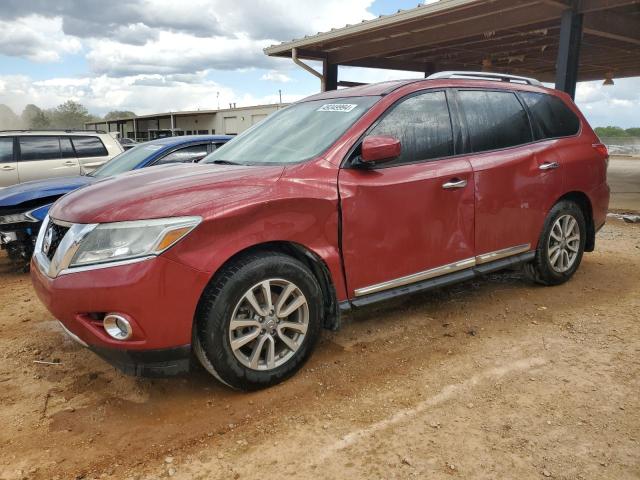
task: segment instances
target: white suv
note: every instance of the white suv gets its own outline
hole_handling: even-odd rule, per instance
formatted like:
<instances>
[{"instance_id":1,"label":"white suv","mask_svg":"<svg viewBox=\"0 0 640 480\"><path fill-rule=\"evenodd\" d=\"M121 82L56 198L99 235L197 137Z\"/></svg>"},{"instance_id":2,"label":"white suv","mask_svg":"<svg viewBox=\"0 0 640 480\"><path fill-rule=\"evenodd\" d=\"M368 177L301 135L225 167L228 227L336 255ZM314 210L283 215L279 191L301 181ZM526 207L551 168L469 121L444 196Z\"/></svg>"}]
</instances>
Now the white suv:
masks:
<instances>
[{"instance_id":1,"label":"white suv","mask_svg":"<svg viewBox=\"0 0 640 480\"><path fill-rule=\"evenodd\" d=\"M33 180L71 176L89 173L123 151L122 145L110 134L102 131L68 130L49 130L45 131L25 130L13 130L9 131L0 131L0 188Z\"/></svg>"}]
</instances>

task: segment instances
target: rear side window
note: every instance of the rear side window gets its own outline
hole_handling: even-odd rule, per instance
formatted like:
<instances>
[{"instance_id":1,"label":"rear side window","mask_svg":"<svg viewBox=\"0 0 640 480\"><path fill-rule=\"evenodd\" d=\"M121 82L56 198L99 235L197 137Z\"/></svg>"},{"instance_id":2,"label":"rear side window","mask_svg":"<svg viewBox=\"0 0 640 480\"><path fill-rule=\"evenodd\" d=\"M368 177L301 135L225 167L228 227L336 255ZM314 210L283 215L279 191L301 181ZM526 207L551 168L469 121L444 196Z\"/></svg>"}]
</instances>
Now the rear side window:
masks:
<instances>
[{"instance_id":1,"label":"rear side window","mask_svg":"<svg viewBox=\"0 0 640 480\"><path fill-rule=\"evenodd\" d=\"M401 141L401 156L384 166L430 160L453 155L453 134L445 92L439 91L437 92L429 92L410 97L393 107L391 111L370 131L369 136L390 135Z\"/></svg>"},{"instance_id":2,"label":"rear side window","mask_svg":"<svg viewBox=\"0 0 640 480\"><path fill-rule=\"evenodd\" d=\"M160 165L170 163L183 163L199 161L207 155L207 144L203 144L201 145L196 145L176 150L157 161L154 165Z\"/></svg>"},{"instance_id":3,"label":"rear side window","mask_svg":"<svg viewBox=\"0 0 640 480\"><path fill-rule=\"evenodd\" d=\"M516 146L532 141L531 129L526 112L514 93L510 92L482 91L459 91L459 95L466 120L471 144L472 152L479 152Z\"/></svg>"},{"instance_id":4,"label":"rear side window","mask_svg":"<svg viewBox=\"0 0 640 480\"><path fill-rule=\"evenodd\" d=\"M103 143L98 137L88 136L77 136L72 138L73 145L77 156L79 158L91 157L108 156L108 153Z\"/></svg>"},{"instance_id":5,"label":"rear side window","mask_svg":"<svg viewBox=\"0 0 640 480\"><path fill-rule=\"evenodd\" d=\"M61 159L59 139L57 136L25 136L19 137L20 153L20 160L25 161Z\"/></svg>"},{"instance_id":6,"label":"rear side window","mask_svg":"<svg viewBox=\"0 0 640 480\"><path fill-rule=\"evenodd\" d=\"M580 122L576 114L560 99L551 95L528 92L519 92L522 98L529 109L533 117L533 121L534 133L536 140L548 138L554 138L574 135L578 133L580 126Z\"/></svg>"},{"instance_id":7,"label":"rear side window","mask_svg":"<svg viewBox=\"0 0 640 480\"><path fill-rule=\"evenodd\" d=\"M0 137L0 163L7 162L14 162L13 153L13 144L14 140L13 137Z\"/></svg>"},{"instance_id":8,"label":"rear side window","mask_svg":"<svg viewBox=\"0 0 640 480\"><path fill-rule=\"evenodd\" d=\"M70 138L66 137L60 137L60 142L61 154L62 158L75 158L75 154Z\"/></svg>"}]
</instances>

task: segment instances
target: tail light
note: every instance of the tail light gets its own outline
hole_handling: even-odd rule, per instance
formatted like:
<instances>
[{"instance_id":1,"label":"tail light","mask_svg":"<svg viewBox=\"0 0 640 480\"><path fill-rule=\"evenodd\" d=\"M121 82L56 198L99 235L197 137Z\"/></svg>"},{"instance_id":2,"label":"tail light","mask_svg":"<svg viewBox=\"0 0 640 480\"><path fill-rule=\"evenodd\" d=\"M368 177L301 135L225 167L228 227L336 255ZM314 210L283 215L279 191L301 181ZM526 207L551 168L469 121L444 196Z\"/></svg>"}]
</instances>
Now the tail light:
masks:
<instances>
[{"instance_id":1,"label":"tail light","mask_svg":"<svg viewBox=\"0 0 640 480\"><path fill-rule=\"evenodd\" d=\"M601 143L596 143L592 145L595 150L605 159L608 160L609 156L608 150L605 144Z\"/></svg>"},{"instance_id":2,"label":"tail light","mask_svg":"<svg viewBox=\"0 0 640 480\"><path fill-rule=\"evenodd\" d=\"M595 151L603 158L605 165L605 181L607 181L609 161L609 153L607 148L605 144L601 143L595 143L592 145Z\"/></svg>"}]
</instances>

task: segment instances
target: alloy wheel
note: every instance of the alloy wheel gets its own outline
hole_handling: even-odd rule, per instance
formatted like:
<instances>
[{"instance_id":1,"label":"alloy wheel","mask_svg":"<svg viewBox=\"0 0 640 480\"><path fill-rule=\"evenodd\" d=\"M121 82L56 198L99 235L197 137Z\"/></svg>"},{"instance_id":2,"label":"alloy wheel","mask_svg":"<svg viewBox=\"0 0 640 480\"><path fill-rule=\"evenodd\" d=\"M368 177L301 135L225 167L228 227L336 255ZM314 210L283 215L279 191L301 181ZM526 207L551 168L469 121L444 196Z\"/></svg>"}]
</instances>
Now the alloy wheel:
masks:
<instances>
[{"instance_id":1,"label":"alloy wheel","mask_svg":"<svg viewBox=\"0 0 640 480\"><path fill-rule=\"evenodd\" d=\"M309 327L309 306L306 298L300 289L292 282L282 279L267 279L255 285L245 292L235 307L229 325L229 339L232 351L237 360L247 367L256 370L272 370L286 363L301 347Z\"/></svg>"},{"instance_id":2,"label":"alloy wheel","mask_svg":"<svg viewBox=\"0 0 640 480\"><path fill-rule=\"evenodd\" d=\"M563 273L569 270L575 262L578 256L580 248L580 230L578 222L572 215L567 214L559 217L554 223L549 236L547 248L547 254L550 265L557 273Z\"/></svg>"}]
</instances>

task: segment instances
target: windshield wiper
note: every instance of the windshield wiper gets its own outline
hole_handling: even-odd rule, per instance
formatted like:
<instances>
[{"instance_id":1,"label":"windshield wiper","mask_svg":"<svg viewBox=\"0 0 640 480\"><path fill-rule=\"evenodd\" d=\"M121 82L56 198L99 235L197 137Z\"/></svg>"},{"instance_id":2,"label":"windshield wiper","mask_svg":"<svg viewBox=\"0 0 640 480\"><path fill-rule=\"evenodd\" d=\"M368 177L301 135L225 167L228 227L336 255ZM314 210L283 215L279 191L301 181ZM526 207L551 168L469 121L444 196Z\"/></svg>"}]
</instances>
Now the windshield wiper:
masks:
<instances>
[{"instance_id":1,"label":"windshield wiper","mask_svg":"<svg viewBox=\"0 0 640 480\"><path fill-rule=\"evenodd\" d=\"M227 160L214 160L210 162L207 163L222 165L241 165L239 163Z\"/></svg>"}]
</instances>

